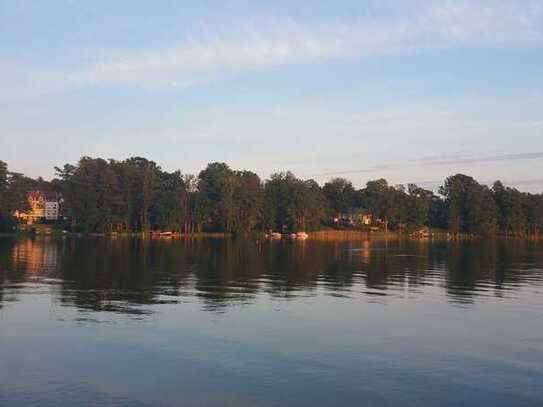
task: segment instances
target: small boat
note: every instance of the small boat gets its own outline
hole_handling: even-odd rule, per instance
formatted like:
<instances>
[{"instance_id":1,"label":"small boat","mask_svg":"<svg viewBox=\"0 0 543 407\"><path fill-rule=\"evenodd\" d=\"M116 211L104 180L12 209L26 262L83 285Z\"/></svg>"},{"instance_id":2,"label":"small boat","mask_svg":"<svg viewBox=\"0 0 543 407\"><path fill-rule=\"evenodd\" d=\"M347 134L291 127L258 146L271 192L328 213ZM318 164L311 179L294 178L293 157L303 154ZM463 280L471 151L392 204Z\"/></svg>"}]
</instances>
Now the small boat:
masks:
<instances>
[{"instance_id":1,"label":"small boat","mask_svg":"<svg viewBox=\"0 0 543 407\"><path fill-rule=\"evenodd\" d=\"M174 234L170 231L171 232L152 231L151 233L151 237L167 238L171 238L173 235Z\"/></svg>"},{"instance_id":2,"label":"small boat","mask_svg":"<svg viewBox=\"0 0 543 407\"><path fill-rule=\"evenodd\" d=\"M301 240L305 240L309 237L307 233L303 232L299 232L296 234L296 238Z\"/></svg>"},{"instance_id":3,"label":"small boat","mask_svg":"<svg viewBox=\"0 0 543 407\"><path fill-rule=\"evenodd\" d=\"M271 239L276 240L280 240L282 237L283 236L279 233L272 233L271 235Z\"/></svg>"},{"instance_id":4,"label":"small boat","mask_svg":"<svg viewBox=\"0 0 543 407\"><path fill-rule=\"evenodd\" d=\"M297 234L295 233L291 233L290 236L291 239L296 239L297 238Z\"/></svg>"}]
</instances>

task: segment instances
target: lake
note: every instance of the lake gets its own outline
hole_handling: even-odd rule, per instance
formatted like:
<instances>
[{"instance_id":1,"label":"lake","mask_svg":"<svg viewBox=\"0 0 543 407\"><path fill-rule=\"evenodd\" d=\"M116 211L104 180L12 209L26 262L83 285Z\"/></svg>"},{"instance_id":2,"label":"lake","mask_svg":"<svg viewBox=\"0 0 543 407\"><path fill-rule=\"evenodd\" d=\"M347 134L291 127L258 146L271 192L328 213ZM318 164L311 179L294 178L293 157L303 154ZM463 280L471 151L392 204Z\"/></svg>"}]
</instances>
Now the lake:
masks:
<instances>
[{"instance_id":1,"label":"lake","mask_svg":"<svg viewBox=\"0 0 543 407\"><path fill-rule=\"evenodd\" d=\"M225 406L543 406L543 244L506 240L455 243L418 241L298 242L239 242L226 240L52 239L0 239L0 406L150 405Z\"/></svg>"}]
</instances>

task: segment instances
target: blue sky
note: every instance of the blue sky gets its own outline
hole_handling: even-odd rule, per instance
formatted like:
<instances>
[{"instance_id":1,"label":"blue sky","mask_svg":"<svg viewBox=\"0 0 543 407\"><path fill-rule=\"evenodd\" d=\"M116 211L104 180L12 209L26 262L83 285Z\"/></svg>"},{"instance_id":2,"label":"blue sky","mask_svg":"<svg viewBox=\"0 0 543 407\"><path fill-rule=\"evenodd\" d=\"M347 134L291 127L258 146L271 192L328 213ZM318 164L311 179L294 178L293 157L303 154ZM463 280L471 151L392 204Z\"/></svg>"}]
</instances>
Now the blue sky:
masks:
<instances>
[{"instance_id":1,"label":"blue sky","mask_svg":"<svg viewBox=\"0 0 543 407\"><path fill-rule=\"evenodd\" d=\"M298 175L323 182L335 176L344 176L360 186L370 179L384 177L393 183L415 182L434 188L448 175L463 171L486 183L498 179L528 191L543 191L543 0L399 1L226 2L136 1L0 1L0 159L7 161L11 169L35 176L53 177L53 167L76 161L83 155L122 159L138 154L152 159L168 170L196 173L211 161L225 161L235 168L254 169L264 178L274 172L290 169Z\"/></svg>"}]
</instances>

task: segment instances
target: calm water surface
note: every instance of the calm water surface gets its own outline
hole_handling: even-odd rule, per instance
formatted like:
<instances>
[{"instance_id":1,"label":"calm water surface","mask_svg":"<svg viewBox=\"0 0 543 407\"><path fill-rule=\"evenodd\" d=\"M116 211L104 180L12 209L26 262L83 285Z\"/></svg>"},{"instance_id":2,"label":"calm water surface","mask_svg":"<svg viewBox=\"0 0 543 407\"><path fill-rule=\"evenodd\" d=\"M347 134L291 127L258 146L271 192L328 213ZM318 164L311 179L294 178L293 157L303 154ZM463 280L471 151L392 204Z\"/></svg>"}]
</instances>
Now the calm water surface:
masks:
<instances>
[{"instance_id":1,"label":"calm water surface","mask_svg":"<svg viewBox=\"0 0 543 407\"><path fill-rule=\"evenodd\" d=\"M458 244L418 242L267 242L260 245L217 240L191 241L0 239L0 406L38 405L43 406L107 405L308 406L543 406L543 245L525 242L473 242Z\"/></svg>"}]
</instances>

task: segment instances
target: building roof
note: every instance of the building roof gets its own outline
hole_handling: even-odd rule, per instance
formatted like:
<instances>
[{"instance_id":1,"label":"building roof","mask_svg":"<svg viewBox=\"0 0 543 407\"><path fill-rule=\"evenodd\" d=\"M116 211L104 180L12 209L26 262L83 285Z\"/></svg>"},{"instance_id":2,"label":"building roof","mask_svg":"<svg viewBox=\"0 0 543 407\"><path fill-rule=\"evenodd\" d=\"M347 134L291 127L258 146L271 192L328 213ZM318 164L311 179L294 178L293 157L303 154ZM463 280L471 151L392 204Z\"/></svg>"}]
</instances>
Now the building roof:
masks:
<instances>
[{"instance_id":1,"label":"building roof","mask_svg":"<svg viewBox=\"0 0 543 407\"><path fill-rule=\"evenodd\" d=\"M50 202L58 202L61 198L61 194L57 192L52 191L38 190L30 190L27 195L29 199L37 200L41 198L45 201Z\"/></svg>"}]
</instances>

